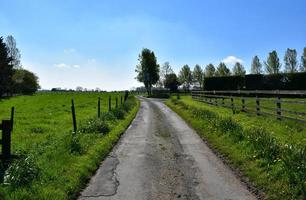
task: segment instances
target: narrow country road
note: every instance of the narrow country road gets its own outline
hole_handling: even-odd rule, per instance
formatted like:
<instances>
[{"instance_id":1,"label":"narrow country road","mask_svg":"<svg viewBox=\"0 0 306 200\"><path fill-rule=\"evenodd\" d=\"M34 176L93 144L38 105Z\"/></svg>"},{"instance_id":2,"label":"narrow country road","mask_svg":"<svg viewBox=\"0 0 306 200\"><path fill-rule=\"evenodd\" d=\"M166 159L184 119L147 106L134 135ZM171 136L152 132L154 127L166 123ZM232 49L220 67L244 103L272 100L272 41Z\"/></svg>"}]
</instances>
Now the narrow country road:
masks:
<instances>
[{"instance_id":1,"label":"narrow country road","mask_svg":"<svg viewBox=\"0 0 306 200\"><path fill-rule=\"evenodd\" d=\"M236 177L232 171L226 166L214 154L201 139L177 114L172 111L159 100L140 98L141 102L141 106L136 118L117 144L113 151L101 165L99 169L79 198L82 200L159 200L188 199L192 200L203 199L215 200L220 199L239 199L243 200L252 199L256 199Z\"/></svg>"}]
</instances>

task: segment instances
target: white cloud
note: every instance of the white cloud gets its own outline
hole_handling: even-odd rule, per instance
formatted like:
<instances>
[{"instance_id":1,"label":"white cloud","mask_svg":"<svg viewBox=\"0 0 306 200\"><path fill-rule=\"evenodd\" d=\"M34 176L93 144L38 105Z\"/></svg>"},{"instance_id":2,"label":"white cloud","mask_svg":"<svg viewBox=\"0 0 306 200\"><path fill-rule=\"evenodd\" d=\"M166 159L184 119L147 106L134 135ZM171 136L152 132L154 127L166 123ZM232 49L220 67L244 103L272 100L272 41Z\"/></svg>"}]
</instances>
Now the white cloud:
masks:
<instances>
[{"instance_id":1,"label":"white cloud","mask_svg":"<svg viewBox=\"0 0 306 200\"><path fill-rule=\"evenodd\" d=\"M54 64L54 67L62 69L66 68L64 69L73 68L80 68L80 65L75 64L73 65L69 65L64 63L60 63L58 64Z\"/></svg>"},{"instance_id":2,"label":"white cloud","mask_svg":"<svg viewBox=\"0 0 306 200\"><path fill-rule=\"evenodd\" d=\"M72 48L67 48L69 49L64 49L64 53L72 53L76 52L76 49Z\"/></svg>"},{"instance_id":3,"label":"white cloud","mask_svg":"<svg viewBox=\"0 0 306 200\"><path fill-rule=\"evenodd\" d=\"M243 60L238 58L234 56L229 56L225 58L221 61L228 65L233 65L238 62L241 63L245 62Z\"/></svg>"}]
</instances>

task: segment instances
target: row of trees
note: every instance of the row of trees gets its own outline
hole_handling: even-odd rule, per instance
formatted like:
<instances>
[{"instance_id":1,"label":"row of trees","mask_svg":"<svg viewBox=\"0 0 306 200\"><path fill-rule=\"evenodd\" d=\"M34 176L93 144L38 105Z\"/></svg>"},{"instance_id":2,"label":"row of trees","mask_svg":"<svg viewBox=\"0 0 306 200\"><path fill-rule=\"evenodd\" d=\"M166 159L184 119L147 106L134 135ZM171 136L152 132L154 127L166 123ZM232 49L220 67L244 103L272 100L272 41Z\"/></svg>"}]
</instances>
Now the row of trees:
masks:
<instances>
[{"instance_id":1,"label":"row of trees","mask_svg":"<svg viewBox=\"0 0 306 200\"><path fill-rule=\"evenodd\" d=\"M159 87L164 87L169 89L175 92L180 84L186 90L190 89L191 84L202 88L204 83L204 77L211 77L216 76L218 77L235 75L236 76L243 76L247 73L242 63L236 62L231 71L222 61L216 68L212 63L207 65L204 70L199 65L195 65L193 72L188 65L184 65L177 76L170 66L169 62L165 62L161 68L158 64L154 52L148 49L143 49L139 57L139 63L136 67L137 76L136 78L139 82L143 82L148 93L150 95L152 86L156 84ZM280 63L278 55L276 51L273 51L269 53L267 60L262 63L257 55L252 59L251 70L251 74L261 74L265 72L269 74L274 74L281 73L282 64ZM305 47L302 55L300 65L297 58L297 51L294 49L287 49L284 57L284 64L285 68L283 72L288 73L295 73L299 71L302 72L306 71L306 47ZM265 69L262 69L264 65Z\"/></svg>"},{"instance_id":2,"label":"row of trees","mask_svg":"<svg viewBox=\"0 0 306 200\"><path fill-rule=\"evenodd\" d=\"M16 42L13 36L7 36L6 38L0 37L0 97L3 97L4 95L23 94L29 94L33 93L39 89L38 78L35 74L30 71L23 69L20 61L21 55L19 50L16 45Z\"/></svg>"}]
</instances>

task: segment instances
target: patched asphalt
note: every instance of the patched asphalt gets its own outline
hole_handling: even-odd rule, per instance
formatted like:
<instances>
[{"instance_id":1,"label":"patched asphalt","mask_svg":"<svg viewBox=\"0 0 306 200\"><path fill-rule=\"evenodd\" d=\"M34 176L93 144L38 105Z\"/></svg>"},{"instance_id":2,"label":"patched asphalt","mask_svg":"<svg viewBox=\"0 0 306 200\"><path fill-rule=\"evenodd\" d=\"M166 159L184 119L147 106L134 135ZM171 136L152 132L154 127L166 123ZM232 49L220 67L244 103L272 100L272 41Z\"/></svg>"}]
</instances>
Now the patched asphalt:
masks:
<instances>
[{"instance_id":1,"label":"patched asphalt","mask_svg":"<svg viewBox=\"0 0 306 200\"><path fill-rule=\"evenodd\" d=\"M190 128L182 119L159 100L155 99L149 99L140 97L141 103L140 109L136 117L132 123L108 157L102 162L100 167L90 181L86 189L83 190L79 198L81 200L168 200L176 199L193 200L203 199L214 200L220 199L225 200L240 200L256 199L256 197L248 191L246 186L237 178L231 169L222 162L209 148L202 140L193 129Z\"/></svg>"}]
</instances>

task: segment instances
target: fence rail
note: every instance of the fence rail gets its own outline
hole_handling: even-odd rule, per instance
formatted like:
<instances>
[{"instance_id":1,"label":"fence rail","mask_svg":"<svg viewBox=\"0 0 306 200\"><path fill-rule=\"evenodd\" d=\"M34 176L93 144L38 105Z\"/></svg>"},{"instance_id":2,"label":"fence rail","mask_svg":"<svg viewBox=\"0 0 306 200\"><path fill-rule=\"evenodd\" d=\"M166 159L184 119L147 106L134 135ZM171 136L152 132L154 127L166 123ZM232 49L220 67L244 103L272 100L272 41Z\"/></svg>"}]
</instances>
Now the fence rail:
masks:
<instances>
[{"instance_id":1,"label":"fence rail","mask_svg":"<svg viewBox=\"0 0 306 200\"><path fill-rule=\"evenodd\" d=\"M193 99L201 102L216 106L219 106L232 109L234 115L238 111L246 112L255 114L258 116L263 115L267 115L275 117L280 120L285 119L292 120L306 124L306 101L293 99L282 99L282 96L299 95L306 95L306 91L258 91L209 91L193 90L191 93ZM251 98L249 95L255 96ZM286 106L290 108L284 107Z\"/></svg>"}]
</instances>

